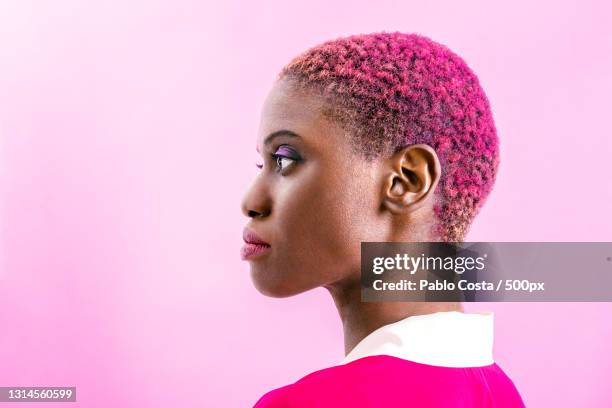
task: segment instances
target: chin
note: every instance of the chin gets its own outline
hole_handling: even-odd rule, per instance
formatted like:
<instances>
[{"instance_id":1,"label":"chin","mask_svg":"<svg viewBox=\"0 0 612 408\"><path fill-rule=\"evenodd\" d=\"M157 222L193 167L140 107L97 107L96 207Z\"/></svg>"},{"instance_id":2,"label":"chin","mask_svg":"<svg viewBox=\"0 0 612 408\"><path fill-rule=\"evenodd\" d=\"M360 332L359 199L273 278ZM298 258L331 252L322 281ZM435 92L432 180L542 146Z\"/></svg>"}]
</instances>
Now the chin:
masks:
<instances>
[{"instance_id":1,"label":"chin","mask_svg":"<svg viewBox=\"0 0 612 408\"><path fill-rule=\"evenodd\" d=\"M286 288L281 285L273 285L266 283L260 282L256 280L253 280L255 288L262 294L268 297L277 298L284 298L292 296L301 293L300 291L296 291L290 290Z\"/></svg>"},{"instance_id":2,"label":"chin","mask_svg":"<svg viewBox=\"0 0 612 408\"><path fill-rule=\"evenodd\" d=\"M256 267L251 267L251 279L256 289L262 294L268 297L277 298L286 298L303 292L306 290L301 290L292 286L286 277L277 278L270 276L266 276L265 271L258 271Z\"/></svg>"}]
</instances>

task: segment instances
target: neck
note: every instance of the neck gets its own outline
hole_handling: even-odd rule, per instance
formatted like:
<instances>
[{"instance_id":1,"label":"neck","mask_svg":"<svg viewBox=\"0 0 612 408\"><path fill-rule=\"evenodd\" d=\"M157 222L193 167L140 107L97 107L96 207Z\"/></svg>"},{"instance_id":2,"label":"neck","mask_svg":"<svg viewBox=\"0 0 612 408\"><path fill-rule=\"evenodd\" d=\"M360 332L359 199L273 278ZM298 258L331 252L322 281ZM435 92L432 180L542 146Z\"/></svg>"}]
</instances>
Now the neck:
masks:
<instances>
[{"instance_id":1,"label":"neck","mask_svg":"<svg viewBox=\"0 0 612 408\"><path fill-rule=\"evenodd\" d=\"M453 302L361 302L360 281L344 282L326 286L334 301L343 325L345 356L364 338L375 330L383 326L411 316L427 314L444 311L463 311L461 303Z\"/></svg>"},{"instance_id":2,"label":"neck","mask_svg":"<svg viewBox=\"0 0 612 408\"><path fill-rule=\"evenodd\" d=\"M331 293L343 325L345 356L364 338L375 330L385 325L390 324L411 316L428 314L446 311L464 311L461 302L361 302L360 272L358 268L345 279L328 285L323 286ZM391 242L435 242L441 240L432 233L433 215L433 202L429 201L424 207L411 214L410 218L401 219L396 217L388 219L389 233L382 241ZM410 230L410 236L405 232Z\"/></svg>"}]
</instances>

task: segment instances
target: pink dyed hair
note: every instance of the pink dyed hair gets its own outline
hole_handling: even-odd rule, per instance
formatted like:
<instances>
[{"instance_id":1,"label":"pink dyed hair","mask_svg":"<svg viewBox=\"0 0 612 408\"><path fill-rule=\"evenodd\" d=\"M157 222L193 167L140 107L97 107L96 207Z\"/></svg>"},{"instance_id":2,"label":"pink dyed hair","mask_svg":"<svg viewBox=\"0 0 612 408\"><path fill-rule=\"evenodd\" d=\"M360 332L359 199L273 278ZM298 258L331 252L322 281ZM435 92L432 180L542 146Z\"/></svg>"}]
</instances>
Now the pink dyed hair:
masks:
<instances>
[{"instance_id":1,"label":"pink dyed hair","mask_svg":"<svg viewBox=\"0 0 612 408\"><path fill-rule=\"evenodd\" d=\"M499 142L489 102L476 76L462 58L443 45L421 35L396 32L382 32L350 36L328 41L309 49L292 60L279 74L278 79L290 79L295 86L308 90L316 90L327 101L324 113L329 119L336 121L353 135L355 148L367 161L410 145L424 143L434 148L441 162L442 174L435 195L434 211L437 219L432 228L436 237L445 242L462 242L474 218L484 203L494 184L499 162Z\"/></svg>"}]
</instances>

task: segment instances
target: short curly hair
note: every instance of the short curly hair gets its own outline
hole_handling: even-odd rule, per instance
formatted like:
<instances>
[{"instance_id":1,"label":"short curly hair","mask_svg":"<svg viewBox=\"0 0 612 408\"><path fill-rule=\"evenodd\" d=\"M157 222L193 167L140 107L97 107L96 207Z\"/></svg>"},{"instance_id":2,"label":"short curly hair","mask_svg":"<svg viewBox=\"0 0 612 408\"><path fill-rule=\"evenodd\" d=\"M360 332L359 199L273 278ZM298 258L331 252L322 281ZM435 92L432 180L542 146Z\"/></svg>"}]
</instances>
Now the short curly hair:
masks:
<instances>
[{"instance_id":1,"label":"short curly hair","mask_svg":"<svg viewBox=\"0 0 612 408\"><path fill-rule=\"evenodd\" d=\"M463 242L473 220L486 200L494 184L499 163L499 142L489 102L476 76L462 58L446 47L422 35L397 32L380 32L338 38L313 47L296 57L280 71L277 80L287 79L298 88L317 91L327 100L324 116L338 123L353 136L353 146L368 161L385 154L393 153L408 145L424 143L435 149L441 163L442 173L435 195L434 211L437 217L431 231L443 242Z\"/></svg>"}]
</instances>

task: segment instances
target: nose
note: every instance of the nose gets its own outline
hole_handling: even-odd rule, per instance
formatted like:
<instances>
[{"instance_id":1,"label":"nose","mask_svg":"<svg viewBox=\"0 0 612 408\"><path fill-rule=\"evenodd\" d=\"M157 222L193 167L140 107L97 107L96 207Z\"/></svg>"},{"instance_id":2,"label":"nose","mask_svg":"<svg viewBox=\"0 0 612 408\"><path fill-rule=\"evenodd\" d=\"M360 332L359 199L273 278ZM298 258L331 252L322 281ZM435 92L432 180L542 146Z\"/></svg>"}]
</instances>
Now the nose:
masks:
<instances>
[{"instance_id":1,"label":"nose","mask_svg":"<svg viewBox=\"0 0 612 408\"><path fill-rule=\"evenodd\" d=\"M246 216L252 218L260 217L261 218L268 216L271 211L271 199L264 182L261 177L257 177L245 195L242 201L241 206L242 213Z\"/></svg>"}]
</instances>

